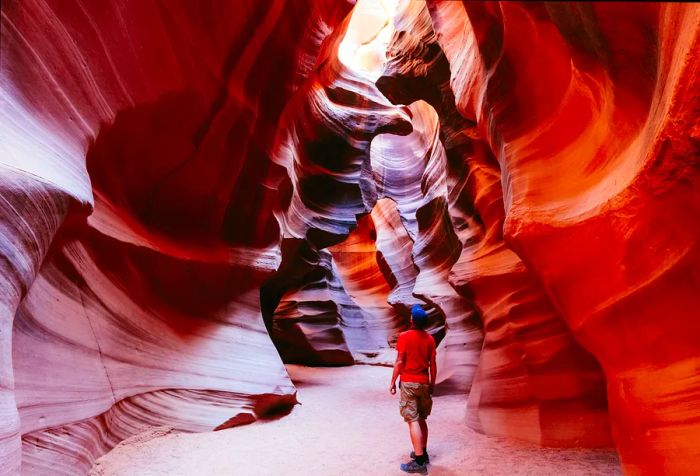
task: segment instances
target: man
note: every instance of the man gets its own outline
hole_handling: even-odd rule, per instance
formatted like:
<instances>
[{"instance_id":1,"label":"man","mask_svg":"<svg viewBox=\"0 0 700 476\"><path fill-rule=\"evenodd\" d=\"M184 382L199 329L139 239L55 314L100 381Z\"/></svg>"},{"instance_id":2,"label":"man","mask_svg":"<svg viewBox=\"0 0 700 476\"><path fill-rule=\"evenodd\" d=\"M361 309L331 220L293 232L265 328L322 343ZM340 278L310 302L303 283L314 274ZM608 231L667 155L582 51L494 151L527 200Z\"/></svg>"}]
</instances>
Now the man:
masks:
<instances>
[{"instance_id":1,"label":"man","mask_svg":"<svg viewBox=\"0 0 700 476\"><path fill-rule=\"evenodd\" d=\"M429 460L427 451L428 429L426 418L430 414L432 406L432 395L435 383L437 370L436 361L436 348L434 338L424 330L426 326L428 318L427 314L419 304L412 306L411 315L411 328L407 331L400 334L396 346L398 353L389 389L391 396L396 393L396 380L400 375L400 414L408 424L410 437L414 450L410 455L412 459L407 463L401 465L401 470L410 473L427 474L427 467Z\"/></svg>"}]
</instances>

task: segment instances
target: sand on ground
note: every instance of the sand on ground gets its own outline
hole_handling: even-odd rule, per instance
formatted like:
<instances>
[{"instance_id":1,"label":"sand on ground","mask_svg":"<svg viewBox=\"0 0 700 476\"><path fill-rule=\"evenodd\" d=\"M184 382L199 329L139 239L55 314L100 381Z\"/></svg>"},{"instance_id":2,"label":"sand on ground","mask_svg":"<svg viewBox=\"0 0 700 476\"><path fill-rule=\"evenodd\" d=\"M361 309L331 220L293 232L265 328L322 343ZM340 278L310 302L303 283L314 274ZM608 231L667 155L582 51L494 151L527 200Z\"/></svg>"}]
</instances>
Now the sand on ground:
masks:
<instances>
[{"instance_id":1,"label":"sand on ground","mask_svg":"<svg viewBox=\"0 0 700 476\"><path fill-rule=\"evenodd\" d=\"M313 368L289 365L287 370L298 389L299 405L288 415L279 419L208 433L174 433L154 428L124 442L97 461L90 474L96 476L285 475L353 475L401 475L399 464L407 461L410 444L406 425L398 414L398 395L392 397L388 392L391 368L361 365L339 368ZM619 461L614 450L566 449L549 449L478 434L465 425L466 395L435 396L432 416L428 419L430 432L429 449L431 460L429 475L473 475L588 476L621 474Z\"/></svg>"}]
</instances>

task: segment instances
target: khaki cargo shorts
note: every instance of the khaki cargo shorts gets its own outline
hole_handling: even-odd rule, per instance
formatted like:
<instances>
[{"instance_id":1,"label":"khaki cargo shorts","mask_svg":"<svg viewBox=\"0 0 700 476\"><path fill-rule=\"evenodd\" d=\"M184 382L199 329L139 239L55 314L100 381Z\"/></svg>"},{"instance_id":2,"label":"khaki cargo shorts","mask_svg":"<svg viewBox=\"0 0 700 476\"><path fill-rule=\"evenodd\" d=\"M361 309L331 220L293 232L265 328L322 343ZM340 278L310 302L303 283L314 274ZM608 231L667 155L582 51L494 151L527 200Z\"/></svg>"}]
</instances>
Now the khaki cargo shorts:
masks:
<instances>
[{"instance_id":1,"label":"khaki cargo shorts","mask_svg":"<svg viewBox=\"0 0 700 476\"><path fill-rule=\"evenodd\" d=\"M426 419L431 412L432 406L432 398L429 392L429 385L425 384L409 382L402 382L400 385L400 413L406 422L417 421L420 419Z\"/></svg>"}]
</instances>

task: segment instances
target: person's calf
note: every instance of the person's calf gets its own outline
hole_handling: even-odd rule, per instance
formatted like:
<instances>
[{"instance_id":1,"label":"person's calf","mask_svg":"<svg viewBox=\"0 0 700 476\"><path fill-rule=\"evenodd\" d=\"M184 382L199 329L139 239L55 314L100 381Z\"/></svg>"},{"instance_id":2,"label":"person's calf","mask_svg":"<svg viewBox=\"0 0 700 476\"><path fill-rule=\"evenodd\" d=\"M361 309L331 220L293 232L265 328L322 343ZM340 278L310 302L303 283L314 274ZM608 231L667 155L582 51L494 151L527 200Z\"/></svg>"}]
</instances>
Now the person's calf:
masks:
<instances>
[{"instance_id":1,"label":"person's calf","mask_svg":"<svg viewBox=\"0 0 700 476\"><path fill-rule=\"evenodd\" d=\"M418 455L423 453L423 440L422 431L420 425L418 421L410 421L408 423L411 442L415 452L417 456Z\"/></svg>"},{"instance_id":2,"label":"person's calf","mask_svg":"<svg viewBox=\"0 0 700 476\"><path fill-rule=\"evenodd\" d=\"M422 434L422 445L424 449L427 447L428 439L428 432L429 434L427 422L425 419L420 419L419 422Z\"/></svg>"}]
</instances>

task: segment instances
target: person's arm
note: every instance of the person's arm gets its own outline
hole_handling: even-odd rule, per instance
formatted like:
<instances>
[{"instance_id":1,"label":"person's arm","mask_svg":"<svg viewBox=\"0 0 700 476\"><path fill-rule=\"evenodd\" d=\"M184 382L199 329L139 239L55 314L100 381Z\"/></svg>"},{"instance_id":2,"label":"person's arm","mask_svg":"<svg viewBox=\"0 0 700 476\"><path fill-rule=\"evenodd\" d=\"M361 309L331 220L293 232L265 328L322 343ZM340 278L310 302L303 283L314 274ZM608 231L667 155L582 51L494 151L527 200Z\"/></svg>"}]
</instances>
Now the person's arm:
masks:
<instances>
[{"instance_id":1,"label":"person's arm","mask_svg":"<svg viewBox=\"0 0 700 476\"><path fill-rule=\"evenodd\" d=\"M430 373L429 394L433 394L437 374L436 353L435 347L433 346L430 358Z\"/></svg>"},{"instance_id":2,"label":"person's arm","mask_svg":"<svg viewBox=\"0 0 700 476\"><path fill-rule=\"evenodd\" d=\"M405 344L404 340L400 334L396 346L397 352L397 356L394 367L391 381L389 389L390 394L393 395L397 392L395 387L397 378L401 375L405 362Z\"/></svg>"},{"instance_id":3,"label":"person's arm","mask_svg":"<svg viewBox=\"0 0 700 476\"><path fill-rule=\"evenodd\" d=\"M398 352L393 371L391 382L389 389L391 395L394 395L396 392L396 381L399 376L403 370L404 365L405 361L405 352Z\"/></svg>"}]
</instances>

